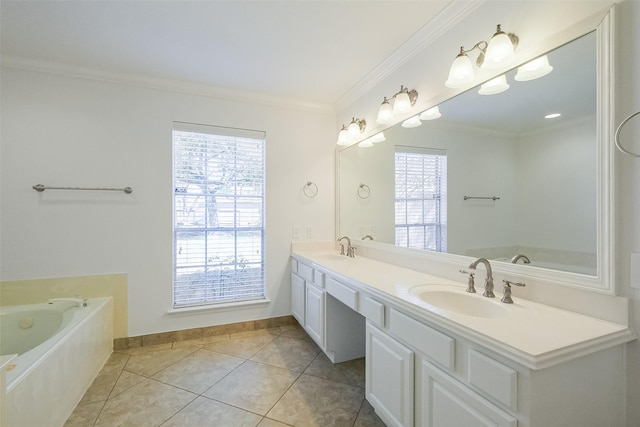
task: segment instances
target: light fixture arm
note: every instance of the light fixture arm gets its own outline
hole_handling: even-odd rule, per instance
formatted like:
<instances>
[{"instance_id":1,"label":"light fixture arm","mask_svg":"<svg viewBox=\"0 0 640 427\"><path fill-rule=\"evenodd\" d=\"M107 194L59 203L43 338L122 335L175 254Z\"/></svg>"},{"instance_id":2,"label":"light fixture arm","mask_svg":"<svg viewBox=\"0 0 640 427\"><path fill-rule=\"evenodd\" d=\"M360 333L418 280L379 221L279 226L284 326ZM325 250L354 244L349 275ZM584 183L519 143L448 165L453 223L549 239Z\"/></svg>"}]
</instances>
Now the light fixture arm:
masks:
<instances>
[{"instance_id":1,"label":"light fixture arm","mask_svg":"<svg viewBox=\"0 0 640 427\"><path fill-rule=\"evenodd\" d=\"M395 94L390 98L394 98L398 95L402 93L406 93L409 97L410 102L411 106L414 106L417 100L418 96L418 92L414 89L410 90L402 85L400 91Z\"/></svg>"}]
</instances>

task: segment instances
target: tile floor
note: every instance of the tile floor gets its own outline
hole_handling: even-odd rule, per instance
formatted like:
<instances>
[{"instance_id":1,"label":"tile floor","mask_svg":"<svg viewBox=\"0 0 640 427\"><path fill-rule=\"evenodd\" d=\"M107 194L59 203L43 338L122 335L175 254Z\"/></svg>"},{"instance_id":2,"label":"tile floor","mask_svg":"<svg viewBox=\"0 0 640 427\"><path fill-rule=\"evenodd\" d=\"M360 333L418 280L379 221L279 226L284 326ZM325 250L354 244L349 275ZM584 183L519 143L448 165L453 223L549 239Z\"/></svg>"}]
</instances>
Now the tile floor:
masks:
<instances>
[{"instance_id":1,"label":"tile floor","mask_svg":"<svg viewBox=\"0 0 640 427\"><path fill-rule=\"evenodd\" d=\"M238 427L250 426L271 427L296 426L302 427L327 426L373 427L384 426L364 397L364 359L333 365L301 328L297 325L136 348L114 352L66 423L65 427L89 426Z\"/></svg>"}]
</instances>

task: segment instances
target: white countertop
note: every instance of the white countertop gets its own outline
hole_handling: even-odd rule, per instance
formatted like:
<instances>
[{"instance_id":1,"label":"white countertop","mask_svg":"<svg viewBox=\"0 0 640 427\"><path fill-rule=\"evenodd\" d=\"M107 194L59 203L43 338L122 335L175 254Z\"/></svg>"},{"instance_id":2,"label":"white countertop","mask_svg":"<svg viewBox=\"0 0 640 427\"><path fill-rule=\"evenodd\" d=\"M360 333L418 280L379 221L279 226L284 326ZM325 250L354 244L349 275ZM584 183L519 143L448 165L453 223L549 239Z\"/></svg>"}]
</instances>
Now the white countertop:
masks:
<instances>
[{"instance_id":1,"label":"white countertop","mask_svg":"<svg viewBox=\"0 0 640 427\"><path fill-rule=\"evenodd\" d=\"M476 275L476 294L465 293L466 284L408 269L360 256L353 258L337 256L337 252L315 247L293 246L292 255L320 270L332 274L346 283L365 292L388 299L406 311L502 353L506 353L513 359L532 369L540 369L635 339L635 335L627 326L606 321L519 298L517 287L512 288L513 304L500 303L502 283L495 283L496 298L490 299L482 296L485 272L479 269ZM471 297L484 298L488 303L499 305L496 309L504 313L499 317L479 317L441 309L422 301L410 292L412 287L429 285L435 289L448 289Z\"/></svg>"}]
</instances>

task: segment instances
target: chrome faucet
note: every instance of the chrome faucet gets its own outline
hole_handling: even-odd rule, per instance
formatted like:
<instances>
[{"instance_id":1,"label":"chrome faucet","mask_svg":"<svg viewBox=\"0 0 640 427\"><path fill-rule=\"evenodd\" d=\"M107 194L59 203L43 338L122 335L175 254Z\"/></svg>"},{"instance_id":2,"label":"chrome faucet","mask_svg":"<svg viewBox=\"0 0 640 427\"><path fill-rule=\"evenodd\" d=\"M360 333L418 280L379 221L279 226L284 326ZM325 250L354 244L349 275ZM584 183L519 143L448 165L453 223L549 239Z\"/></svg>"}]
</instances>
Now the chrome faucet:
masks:
<instances>
[{"instance_id":1,"label":"chrome faucet","mask_svg":"<svg viewBox=\"0 0 640 427\"><path fill-rule=\"evenodd\" d=\"M478 264L481 263L485 266L487 273L485 281L485 284L483 296L491 298L495 297L493 290L494 286L493 281L492 270L491 266L489 262L486 258L478 258L470 264L469 268L475 270Z\"/></svg>"},{"instance_id":2,"label":"chrome faucet","mask_svg":"<svg viewBox=\"0 0 640 427\"><path fill-rule=\"evenodd\" d=\"M72 302L74 303L76 307L85 307L88 305L88 301L89 300L78 297L76 298L54 298L48 299L48 304L52 304L56 302Z\"/></svg>"},{"instance_id":3,"label":"chrome faucet","mask_svg":"<svg viewBox=\"0 0 640 427\"><path fill-rule=\"evenodd\" d=\"M369 240L373 241L375 239L370 235L366 235L361 239L364 240Z\"/></svg>"},{"instance_id":4,"label":"chrome faucet","mask_svg":"<svg viewBox=\"0 0 640 427\"><path fill-rule=\"evenodd\" d=\"M346 254L345 253L345 249L344 244L340 244L341 248L341 252L340 255L345 255L349 257L354 258L355 256L355 250L356 248L351 245L351 241L349 237L345 236L338 238L337 241L340 242L344 239L348 240L347 241L347 245Z\"/></svg>"},{"instance_id":5,"label":"chrome faucet","mask_svg":"<svg viewBox=\"0 0 640 427\"><path fill-rule=\"evenodd\" d=\"M525 255L523 254L519 254L511 258L510 262L515 264L519 261L518 260L522 259L524 264L530 264L531 262L529 258Z\"/></svg>"},{"instance_id":6,"label":"chrome faucet","mask_svg":"<svg viewBox=\"0 0 640 427\"><path fill-rule=\"evenodd\" d=\"M522 287L526 286L526 284L521 282L515 282L507 280L503 280L504 285L505 283L503 297L501 300L501 302L509 304L513 304L513 300L511 296L511 285L514 285Z\"/></svg>"}]
</instances>

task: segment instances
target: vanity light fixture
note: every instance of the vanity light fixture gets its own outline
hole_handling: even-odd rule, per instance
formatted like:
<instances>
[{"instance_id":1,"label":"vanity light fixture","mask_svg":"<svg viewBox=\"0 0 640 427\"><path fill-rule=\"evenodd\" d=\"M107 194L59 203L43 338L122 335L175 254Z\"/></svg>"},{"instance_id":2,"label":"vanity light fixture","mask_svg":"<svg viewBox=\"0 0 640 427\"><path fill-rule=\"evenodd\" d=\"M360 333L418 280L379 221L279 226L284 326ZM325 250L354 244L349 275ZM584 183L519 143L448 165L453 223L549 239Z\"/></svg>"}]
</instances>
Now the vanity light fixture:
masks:
<instances>
[{"instance_id":1,"label":"vanity light fixture","mask_svg":"<svg viewBox=\"0 0 640 427\"><path fill-rule=\"evenodd\" d=\"M380 132L367 139L371 142L374 143L382 142L386 140L385 135L384 137L384 132Z\"/></svg>"},{"instance_id":2,"label":"vanity light fixture","mask_svg":"<svg viewBox=\"0 0 640 427\"><path fill-rule=\"evenodd\" d=\"M362 141L358 144L359 147L364 148L368 148L373 147L373 143L369 138Z\"/></svg>"},{"instance_id":3,"label":"vanity light fixture","mask_svg":"<svg viewBox=\"0 0 640 427\"><path fill-rule=\"evenodd\" d=\"M489 42L481 41L475 44L471 49L465 50L462 46L450 69L449 75L445 85L451 88L461 88L465 87L473 81L475 74L473 65L467 54L477 48L480 52L476 61L477 68L494 69L499 68L513 59L515 54L515 49L519 40L515 34L503 32L499 23L495 34Z\"/></svg>"},{"instance_id":4,"label":"vanity light fixture","mask_svg":"<svg viewBox=\"0 0 640 427\"><path fill-rule=\"evenodd\" d=\"M501 93L509 89L510 85L507 82L506 77L504 74L497 77L482 84L478 92L479 94L484 95L491 95Z\"/></svg>"},{"instance_id":5,"label":"vanity light fixture","mask_svg":"<svg viewBox=\"0 0 640 427\"><path fill-rule=\"evenodd\" d=\"M400 91L391 97L389 98L393 100L393 107L390 103L388 97L385 96L378 112L376 123L381 124L392 124L394 121L394 116L398 114L402 114L410 110L415 104L418 97L418 93L415 89L411 90L401 85Z\"/></svg>"},{"instance_id":6,"label":"vanity light fixture","mask_svg":"<svg viewBox=\"0 0 640 427\"><path fill-rule=\"evenodd\" d=\"M339 133L338 138L337 145L344 146L350 145L359 135L365 131L366 127L366 122L364 119L360 119L352 118L352 120L348 126L343 125Z\"/></svg>"},{"instance_id":7,"label":"vanity light fixture","mask_svg":"<svg viewBox=\"0 0 640 427\"><path fill-rule=\"evenodd\" d=\"M422 123L418 114L402 122L401 126L405 128L412 128L416 127L421 126Z\"/></svg>"},{"instance_id":8,"label":"vanity light fixture","mask_svg":"<svg viewBox=\"0 0 640 427\"><path fill-rule=\"evenodd\" d=\"M517 81L527 81L536 79L544 76L550 73L554 69L549 63L547 55L543 55L519 67L516 74L514 78Z\"/></svg>"},{"instance_id":9,"label":"vanity light fixture","mask_svg":"<svg viewBox=\"0 0 640 427\"><path fill-rule=\"evenodd\" d=\"M420 120L433 120L441 117L441 114L438 106L435 106L425 111L420 114Z\"/></svg>"}]
</instances>

